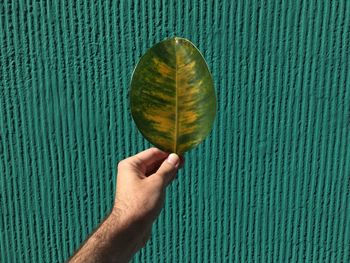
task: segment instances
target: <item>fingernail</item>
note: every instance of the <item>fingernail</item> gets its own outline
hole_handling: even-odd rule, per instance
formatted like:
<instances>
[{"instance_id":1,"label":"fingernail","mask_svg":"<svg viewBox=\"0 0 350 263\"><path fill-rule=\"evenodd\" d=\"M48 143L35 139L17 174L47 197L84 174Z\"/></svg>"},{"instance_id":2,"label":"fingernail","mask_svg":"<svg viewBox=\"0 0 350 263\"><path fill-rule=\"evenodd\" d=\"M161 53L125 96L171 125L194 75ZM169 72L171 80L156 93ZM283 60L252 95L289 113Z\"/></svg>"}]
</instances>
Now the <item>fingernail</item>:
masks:
<instances>
[{"instance_id":1,"label":"fingernail","mask_svg":"<svg viewBox=\"0 0 350 263\"><path fill-rule=\"evenodd\" d=\"M174 153L172 153L168 156L167 160L168 162L176 167L177 167L178 163L179 165L179 160L180 160L178 155Z\"/></svg>"}]
</instances>

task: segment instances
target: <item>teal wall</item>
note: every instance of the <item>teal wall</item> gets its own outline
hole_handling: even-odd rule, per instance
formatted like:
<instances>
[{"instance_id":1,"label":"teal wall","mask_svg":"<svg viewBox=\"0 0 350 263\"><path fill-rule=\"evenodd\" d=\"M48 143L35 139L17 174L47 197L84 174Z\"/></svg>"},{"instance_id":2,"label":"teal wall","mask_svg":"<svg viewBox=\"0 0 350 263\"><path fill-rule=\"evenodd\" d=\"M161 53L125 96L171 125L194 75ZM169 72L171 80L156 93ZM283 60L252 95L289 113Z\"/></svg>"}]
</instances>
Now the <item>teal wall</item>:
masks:
<instances>
[{"instance_id":1,"label":"teal wall","mask_svg":"<svg viewBox=\"0 0 350 263\"><path fill-rule=\"evenodd\" d=\"M0 262L64 262L105 216L112 206L115 186L115 168L118 161L150 146L137 130L129 112L128 89L132 71L141 55L155 43L167 37L176 35L190 39L203 53L212 72L218 99L218 113L212 133L200 147L186 154L186 165L168 190L165 208L154 226L152 240L134 258L134 262L350 262L350 1L167 1L88 1L2 0L0 4L0 182Z\"/></svg>"}]
</instances>

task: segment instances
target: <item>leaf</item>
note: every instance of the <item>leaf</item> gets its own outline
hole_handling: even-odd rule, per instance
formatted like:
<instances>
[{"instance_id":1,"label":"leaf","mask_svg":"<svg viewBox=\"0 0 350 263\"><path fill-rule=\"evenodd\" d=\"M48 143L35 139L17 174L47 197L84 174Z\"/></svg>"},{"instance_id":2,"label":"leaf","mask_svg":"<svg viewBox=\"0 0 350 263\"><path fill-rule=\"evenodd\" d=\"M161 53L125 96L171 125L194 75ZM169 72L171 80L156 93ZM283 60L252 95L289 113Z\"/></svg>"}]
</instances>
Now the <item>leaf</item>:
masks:
<instances>
[{"instance_id":1,"label":"leaf","mask_svg":"<svg viewBox=\"0 0 350 263\"><path fill-rule=\"evenodd\" d=\"M207 65L203 57L199 51L189 40L183 38L176 37L159 42L151 48L143 55L135 69L132 77L130 93L130 107L133 118L138 128L146 139L159 148L168 152L174 152L180 155L201 143L209 133L213 124L216 112L216 97L212 78Z\"/></svg>"}]
</instances>

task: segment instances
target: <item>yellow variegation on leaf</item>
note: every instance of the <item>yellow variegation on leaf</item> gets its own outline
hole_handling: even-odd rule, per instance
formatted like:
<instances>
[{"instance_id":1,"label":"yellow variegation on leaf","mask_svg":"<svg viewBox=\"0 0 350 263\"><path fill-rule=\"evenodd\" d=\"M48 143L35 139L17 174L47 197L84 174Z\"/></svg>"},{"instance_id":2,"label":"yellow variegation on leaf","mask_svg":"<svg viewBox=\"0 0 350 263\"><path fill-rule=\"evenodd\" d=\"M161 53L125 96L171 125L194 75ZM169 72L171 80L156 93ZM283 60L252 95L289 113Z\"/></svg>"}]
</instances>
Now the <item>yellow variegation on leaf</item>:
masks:
<instances>
[{"instance_id":1,"label":"yellow variegation on leaf","mask_svg":"<svg viewBox=\"0 0 350 263\"><path fill-rule=\"evenodd\" d=\"M216 113L216 97L212 78L205 60L197 48L187 39L176 37L159 42L153 46L143 55L135 69L132 78L130 92L130 104L132 116L138 128L146 139L159 148L168 152L174 152L180 155L201 143L210 132Z\"/></svg>"}]
</instances>

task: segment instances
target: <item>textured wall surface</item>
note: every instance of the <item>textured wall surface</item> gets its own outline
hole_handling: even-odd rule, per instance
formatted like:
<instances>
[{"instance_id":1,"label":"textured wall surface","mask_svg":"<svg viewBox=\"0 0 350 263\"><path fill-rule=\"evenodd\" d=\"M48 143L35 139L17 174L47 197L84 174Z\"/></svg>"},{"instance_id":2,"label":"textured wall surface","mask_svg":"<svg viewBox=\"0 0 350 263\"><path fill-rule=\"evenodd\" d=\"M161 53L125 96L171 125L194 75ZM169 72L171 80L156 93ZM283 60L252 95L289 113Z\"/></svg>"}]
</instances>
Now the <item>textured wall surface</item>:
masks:
<instances>
[{"instance_id":1,"label":"textured wall surface","mask_svg":"<svg viewBox=\"0 0 350 263\"><path fill-rule=\"evenodd\" d=\"M134 258L134 262L350 262L350 1L160 1L89 1L1 0L0 5L0 250L0 262L64 262L104 217L112 206L115 184L115 168L118 160L149 147L135 127L128 109L128 88L132 71L141 55L151 46L164 38L175 35L188 38L203 52L214 77L219 107L213 132L200 147L186 154L186 165L168 191L165 207L154 227L152 240Z\"/></svg>"}]
</instances>

